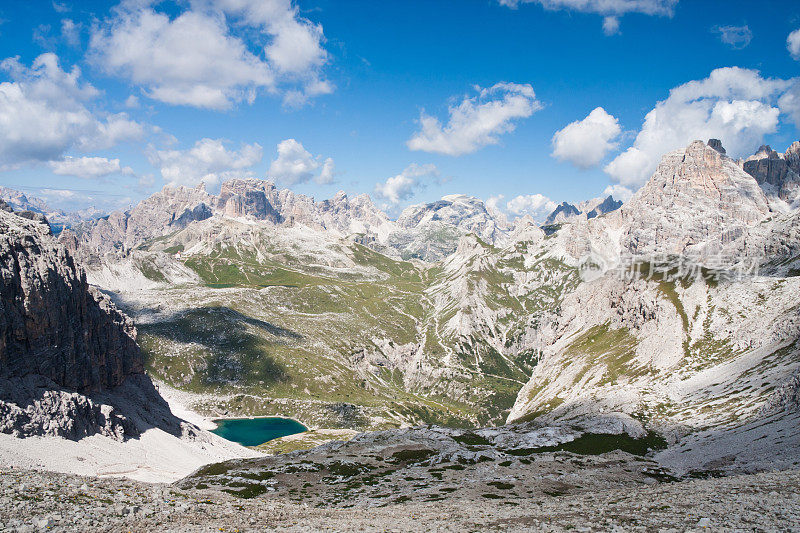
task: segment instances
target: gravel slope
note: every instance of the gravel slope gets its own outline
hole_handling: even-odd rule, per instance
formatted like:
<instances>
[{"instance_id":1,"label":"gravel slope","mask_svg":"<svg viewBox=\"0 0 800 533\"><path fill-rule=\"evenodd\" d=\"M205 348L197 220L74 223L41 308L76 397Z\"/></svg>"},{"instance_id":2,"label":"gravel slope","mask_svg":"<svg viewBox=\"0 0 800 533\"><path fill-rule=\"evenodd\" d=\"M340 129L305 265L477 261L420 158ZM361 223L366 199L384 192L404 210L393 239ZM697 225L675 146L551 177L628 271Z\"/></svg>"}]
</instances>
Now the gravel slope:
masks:
<instances>
[{"instance_id":1,"label":"gravel slope","mask_svg":"<svg viewBox=\"0 0 800 533\"><path fill-rule=\"evenodd\" d=\"M0 529L7 531L228 531L465 531L482 530L515 531L529 530L546 531L680 531L703 530L730 531L800 531L800 471L796 470L657 484L636 489L613 487L570 496L541 496L502 501L462 499L456 493L444 502L397 504L383 507L343 509L316 508L283 500L239 499L220 493L208 497L205 492L179 491L168 485L151 485L129 481L91 478L40 472L12 470L0 474Z\"/></svg>"}]
</instances>

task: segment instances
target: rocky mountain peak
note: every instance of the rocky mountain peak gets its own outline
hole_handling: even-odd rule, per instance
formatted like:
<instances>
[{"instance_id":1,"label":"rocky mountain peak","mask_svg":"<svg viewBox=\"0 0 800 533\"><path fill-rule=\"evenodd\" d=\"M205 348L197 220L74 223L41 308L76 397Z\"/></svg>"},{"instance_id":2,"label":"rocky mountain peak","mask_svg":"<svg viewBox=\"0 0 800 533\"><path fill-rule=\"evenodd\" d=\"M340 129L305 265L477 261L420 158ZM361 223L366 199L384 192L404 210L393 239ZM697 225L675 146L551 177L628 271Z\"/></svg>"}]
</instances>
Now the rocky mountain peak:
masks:
<instances>
[{"instance_id":1,"label":"rocky mountain peak","mask_svg":"<svg viewBox=\"0 0 800 533\"><path fill-rule=\"evenodd\" d=\"M410 228L439 223L450 225L468 232L472 232L485 239L493 241L496 233L507 229L504 224L500 224L489 211L483 201L477 198L461 194L443 196L441 200L425 204L414 205L405 209L398 218L397 222L401 227Z\"/></svg>"},{"instance_id":2,"label":"rocky mountain peak","mask_svg":"<svg viewBox=\"0 0 800 533\"><path fill-rule=\"evenodd\" d=\"M604 198L602 197L595 198L581 202L577 206L564 201L546 218L545 225L560 224L568 222L573 222L580 219L591 219L604 214L609 213L619 208L623 204L615 199L610 195Z\"/></svg>"},{"instance_id":3,"label":"rocky mountain peak","mask_svg":"<svg viewBox=\"0 0 800 533\"><path fill-rule=\"evenodd\" d=\"M728 242L741 234L742 228L753 225L763 219L770 211L766 196L755 179L739 167L734 161L702 141L694 141L687 148L677 150L665 155L651 178L620 211L620 216L628 225L627 234L622 244L633 253L682 253L689 247L697 246L715 236L721 242Z\"/></svg>"},{"instance_id":4,"label":"rocky mountain peak","mask_svg":"<svg viewBox=\"0 0 800 533\"><path fill-rule=\"evenodd\" d=\"M726 154L726 151L721 142L719 139L709 139L708 144L709 147L714 149L720 153L724 155Z\"/></svg>"},{"instance_id":5,"label":"rocky mountain peak","mask_svg":"<svg viewBox=\"0 0 800 533\"><path fill-rule=\"evenodd\" d=\"M620 208L622 206L622 202L614 199L612 195L609 195L601 202L594 207L594 208L587 212L587 218L590 219L613 211Z\"/></svg>"},{"instance_id":6,"label":"rocky mountain peak","mask_svg":"<svg viewBox=\"0 0 800 533\"><path fill-rule=\"evenodd\" d=\"M774 209L780 211L787 211L800 207L800 142L794 142L783 155L765 145L760 147L755 154L742 163L742 168L758 182L769 198Z\"/></svg>"},{"instance_id":7,"label":"rocky mountain peak","mask_svg":"<svg viewBox=\"0 0 800 533\"><path fill-rule=\"evenodd\" d=\"M283 218L275 207L276 201L276 188L272 182L250 178L244 179L235 179L223 182L217 201L218 209L227 216L236 217L250 216L258 220L265 220L276 224L282 222Z\"/></svg>"},{"instance_id":8,"label":"rocky mountain peak","mask_svg":"<svg viewBox=\"0 0 800 533\"><path fill-rule=\"evenodd\" d=\"M6 211L0 211L0 354L0 376L7 378L38 374L50 379L58 385L84 392L100 390L118 385L129 375L143 372L141 353L135 343L136 331L128 318L121 314L105 296L89 287L85 275L65 249L56 242L47 226Z\"/></svg>"},{"instance_id":9,"label":"rocky mountain peak","mask_svg":"<svg viewBox=\"0 0 800 533\"><path fill-rule=\"evenodd\" d=\"M513 229L504 240L504 244L509 245L519 242L539 242L545 237L545 233L531 215L526 215L517 219L514 223Z\"/></svg>"},{"instance_id":10,"label":"rocky mountain peak","mask_svg":"<svg viewBox=\"0 0 800 533\"><path fill-rule=\"evenodd\" d=\"M572 218L576 216L580 216L581 212L577 207L565 201L556 207L556 208L547 218L544 224L554 224L567 222Z\"/></svg>"}]
</instances>

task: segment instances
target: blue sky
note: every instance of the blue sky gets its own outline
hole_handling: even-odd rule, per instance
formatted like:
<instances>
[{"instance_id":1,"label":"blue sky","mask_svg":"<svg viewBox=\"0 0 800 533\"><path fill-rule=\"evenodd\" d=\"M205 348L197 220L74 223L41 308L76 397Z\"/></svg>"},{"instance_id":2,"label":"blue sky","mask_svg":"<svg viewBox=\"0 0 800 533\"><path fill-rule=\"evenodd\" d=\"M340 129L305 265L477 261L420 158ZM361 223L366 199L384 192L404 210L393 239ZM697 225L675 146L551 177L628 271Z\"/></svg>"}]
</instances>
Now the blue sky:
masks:
<instances>
[{"instance_id":1,"label":"blue sky","mask_svg":"<svg viewBox=\"0 0 800 533\"><path fill-rule=\"evenodd\" d=\"M497 0L431 1L235 0L168 2L129 0L117 6L102 1L40 1L6 3L0 7L0 59L6 59L0 74L0 184L21 189L66 209L92 205L107 209L133 203L168 184L194 185L202 179L211 190L229 176L271 177L281 185L322 199L342 189L352 194L366 192L388 211L455 192L488 199L511 214L540 214L562 200L577 202L613 190L624 197L645 182L661 154L694 139L718 135L734 156L747 156L765 141L781 151L800 136L800 31L800 3L786 0L761 3L672 0Z\"/></svg>"}]
</instances>

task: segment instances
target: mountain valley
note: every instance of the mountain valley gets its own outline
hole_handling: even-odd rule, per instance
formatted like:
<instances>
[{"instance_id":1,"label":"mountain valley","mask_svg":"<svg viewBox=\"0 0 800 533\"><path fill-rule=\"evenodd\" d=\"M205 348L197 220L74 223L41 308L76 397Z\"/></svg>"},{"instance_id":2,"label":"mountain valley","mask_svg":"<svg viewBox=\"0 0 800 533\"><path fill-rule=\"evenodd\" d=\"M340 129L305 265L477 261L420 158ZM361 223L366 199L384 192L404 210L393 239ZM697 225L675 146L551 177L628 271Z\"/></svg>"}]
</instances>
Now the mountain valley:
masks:
<instances>
[{"instance_id":1,"label":"mountain valley","mask_svg":"<svg viewBox=\"0 0 800 533\"><path fill-rule=\"evenodd\" d=\"M89 436L110 451L128 450L137 466L118 473L138 479L179 482L170 489L208 501L264 499L341 507L497 498L511 504L556 493L575 498L608 490L797 467L800 456L800 217L791 194L798 171L797 142L784 156L765 148L748 161L733 161L713 139L666 154L651 180L623 205L603 198L586 205L614 208L595 216L580 215L541 226L528 216L510 222L476 199L459 195L409 208L394 222L367 198L338 195L322 203L255 179L226 181L217 196L199 188L166 188L132 209L74 225L53 236L40 215L2 211L0 218L22 241L47 252L67 271L61 275L81 295L89 293L125 336L104 353L131 352L118 362L102 362L110 373L52 374L64 364L39 365L35 375L13 363L6 394L0 455L7 464L35 466L34 455L64 439L74 443L74 459L37 463L45 469L95 474L106 459L94 456L88 470L75 468ZM248 450L207 433L209 419L276 415L300 420L311 430ZM175 452L195 454L165 474L132 451L151 442L147 427L157 428L165 464ZM11 240L4 244L10 268L28 263ZM141 518L168 520L151 502ZM470 487L453 488L468 473ZM6 334L5 357L15 353ZM42 422L60 412L60 423Z\"/></svg>"}]
</instances>

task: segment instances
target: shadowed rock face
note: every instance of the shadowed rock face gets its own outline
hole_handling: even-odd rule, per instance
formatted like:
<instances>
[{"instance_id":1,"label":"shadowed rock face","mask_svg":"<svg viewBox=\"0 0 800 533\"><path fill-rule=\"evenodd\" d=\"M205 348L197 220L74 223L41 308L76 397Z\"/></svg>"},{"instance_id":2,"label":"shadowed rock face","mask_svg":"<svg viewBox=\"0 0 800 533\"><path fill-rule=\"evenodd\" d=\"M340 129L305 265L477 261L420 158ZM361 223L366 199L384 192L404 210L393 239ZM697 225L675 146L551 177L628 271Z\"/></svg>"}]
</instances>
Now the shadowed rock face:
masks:
<instances>
[{"instance_id":1,"label":"shadowed rock face","mask_svg":"<svg viewBox=\"0 0 800 533\"><path fill-rule=\"evenodd\" d=\"M582 213L574 206L566 202L562 202L546 219L546 224L564 223L573 217L578 216Z\"/></svg>"},{"instance_id":2,"label":"shadowed rock face","mask_svg":"<svg viewBox=\"0 0 800 533\"><path fill-rule=\"evenodd\" d=\"M613 196L610 195L590 211L587 214L587 218L590 219L614 211L618 209L622 206L622 201L614 200Z\"/></svg>"},{"instance_id":3,"label":"shadowed rock face","mask_svg":"<svg viewBox=\"0 0 800 533\"><path fill-rule=\"evenodd\" d=\"M798 166L793 168L792 163L797 163L796 159L796 155L800 147L800 143L796 143L787 150L786 154L780 154L773 150L768 146L764 146L760 147L756 154L743 163L743 169L760 183L765 183L781 186L791 174L796 174L800 167ZM794 161L791 156L795 156Z\"/></svg>"},{"instance_id":4,"label":"shadowed rock face","mask_svg":"<svg viewBox=\"0 0 800 533\"><path fill-rule=\"evenodd\" d=\"M795 203L800 199L800 142L794 142L783 155L766 146L761 146L755 154L742 163L742 169L756 179L768 195L772 195L790 204Z\"/></svg>"},{"instance_id":5,"label":"shadowed rock face","mask_svg":"<svg viewBox=\"0 0 800 533\"><path fill-rule=\"evenodd\" d=\"M88 285L85 276L65 249L57 244L46 224L0 210L0 378L18 378L37 374L60 386L83 393L104 390L121 384L128 375L143 373L143 359L135 342L136 332L131 321L117 310L108 298Z\"/></svg>"}]
</instances>

